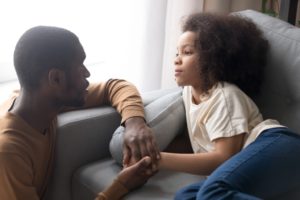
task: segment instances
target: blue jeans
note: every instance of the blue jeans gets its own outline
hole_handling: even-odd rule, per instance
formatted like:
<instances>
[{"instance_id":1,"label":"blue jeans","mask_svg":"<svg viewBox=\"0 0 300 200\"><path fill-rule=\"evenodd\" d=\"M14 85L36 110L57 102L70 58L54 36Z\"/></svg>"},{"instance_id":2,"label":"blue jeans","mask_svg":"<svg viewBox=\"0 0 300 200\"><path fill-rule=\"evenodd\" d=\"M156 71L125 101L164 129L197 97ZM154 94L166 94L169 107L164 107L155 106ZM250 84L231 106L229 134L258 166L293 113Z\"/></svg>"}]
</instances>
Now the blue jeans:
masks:
<instances>
[{"instance_id":1,"label":"blue jeans","mask_svg":"<svg viewBox=\"0 0 300 200\"><path fill-rule=\"evenodd\" d=\"M186 187L176 192L175 200L246 200L271 199L292 189L296 188L300 188L300 136L292 132L286 128L273 128L265 131L251 144L218 167L211 175L204 180Z\"/></svg>"}]
</instances>

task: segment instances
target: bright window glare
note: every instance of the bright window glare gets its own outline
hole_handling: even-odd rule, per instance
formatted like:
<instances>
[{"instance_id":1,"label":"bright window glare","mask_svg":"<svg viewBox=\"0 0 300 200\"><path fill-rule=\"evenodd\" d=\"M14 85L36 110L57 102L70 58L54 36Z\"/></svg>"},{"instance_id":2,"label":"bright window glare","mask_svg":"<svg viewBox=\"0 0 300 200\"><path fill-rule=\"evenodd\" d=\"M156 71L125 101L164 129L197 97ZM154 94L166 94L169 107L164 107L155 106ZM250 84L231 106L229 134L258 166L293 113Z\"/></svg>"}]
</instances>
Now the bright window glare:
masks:
<instances>
[{"instance_id":1,"label":"bright window glare","mask_svg":"<svg viewBox=\"0 0 300 200\"><path fill-rule=\"evenodd\" d=\"M15 73L13 67L13 51L16 43L20 36L28 29L34 26L41 25L45 25L62 27L70 30L78 36L86 52L87 56L85 63L92 74L91 80L101 80L113 77L130 79L135 83L133 71L139 70L137 64L131 63L134 56L133 52L138 52L141 47L142 30L143 2L142 0L50 0L10 0L8 1L2 1L1 5L0 20L1 27L0 48L0 64L2 71L0 74L0 83L15 78ZM130 66L133 67L129 69L124 66ZM128 71L132 72L129 75Z\"/></svg>"}]
</instances>

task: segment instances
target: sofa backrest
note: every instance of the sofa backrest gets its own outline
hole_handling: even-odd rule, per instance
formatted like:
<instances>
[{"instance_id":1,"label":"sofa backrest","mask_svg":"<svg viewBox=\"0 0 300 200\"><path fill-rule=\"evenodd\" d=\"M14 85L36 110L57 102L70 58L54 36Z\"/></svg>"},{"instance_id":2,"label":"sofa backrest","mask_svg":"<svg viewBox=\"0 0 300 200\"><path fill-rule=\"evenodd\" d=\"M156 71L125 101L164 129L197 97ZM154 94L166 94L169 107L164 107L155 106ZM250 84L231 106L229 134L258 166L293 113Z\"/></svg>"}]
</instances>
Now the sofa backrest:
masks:
<instances>
[{"instance_id":1,"label":"sofa backrest","mask_svg":"<svg viewBox=\"0 0 300 200\"><path fill-rule=\"evenodd\" d=\"M270 45L270 51L268 57L268 62L265 73L265 77L261 92L261 94L255 99L254 99L263 114L264 118L272 118L277 119L280 123L289 127L300 134L300 29L274 17L271 17L253 10L246 10L234 13L243 16L250 18L255 23L256 23L263 32Z\"/></svg>"}]
</instances>

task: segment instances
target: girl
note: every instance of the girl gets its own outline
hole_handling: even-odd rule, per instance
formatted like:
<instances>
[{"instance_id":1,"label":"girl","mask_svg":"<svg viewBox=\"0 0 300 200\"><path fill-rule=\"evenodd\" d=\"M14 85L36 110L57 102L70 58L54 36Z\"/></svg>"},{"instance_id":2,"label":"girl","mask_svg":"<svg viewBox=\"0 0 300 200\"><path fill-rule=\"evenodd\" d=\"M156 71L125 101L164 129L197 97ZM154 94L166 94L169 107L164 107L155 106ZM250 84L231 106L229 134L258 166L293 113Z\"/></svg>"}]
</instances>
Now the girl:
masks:
<instances>
[{"instance_id":1,"label":"girl","mask_svg":"<svg viewBox=\"0 0 300 200\"><path fill-rule=\"evenodd\" d=\"M175 73L176 81L179 86L184 86L183 93L189 135L194 154L179 154L162 152L158 168L180 171L202 175L209 175L205 180L187 187L177 192L175 199L181 200L188 199L261 199L269 199L300 185L300 137L274 120L263 120L262 116L254 102L249 97L257 94L262 81L263 68L266 63L268 44L255 24L247 19L236 16L222 16L201 13L189 16L183 25L183 32L179 39L177 48L178 52L175 59Z\"/></svg>"}]
</instances>

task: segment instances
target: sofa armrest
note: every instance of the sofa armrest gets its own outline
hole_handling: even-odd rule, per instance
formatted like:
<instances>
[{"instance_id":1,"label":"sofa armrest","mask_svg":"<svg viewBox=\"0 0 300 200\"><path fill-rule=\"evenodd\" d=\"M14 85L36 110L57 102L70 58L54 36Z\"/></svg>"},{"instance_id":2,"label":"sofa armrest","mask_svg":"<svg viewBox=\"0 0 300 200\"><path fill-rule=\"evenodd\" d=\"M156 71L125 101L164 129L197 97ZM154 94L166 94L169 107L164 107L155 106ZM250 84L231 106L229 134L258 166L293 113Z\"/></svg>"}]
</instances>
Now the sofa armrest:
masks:
<instances>
[{"instance_id":1,"label":"sofa armrest","mask_svg":"<svg viewBox=\"0 0 300 200\"><path fill-rule=\"evenodd\" d=\"M58 129L56 143L55 155L53 172L48 187L46 199L56 200L65 199L71 199L71 179L74 172L80 167L88 163L105 158L110 157L109 148L109 142L114 131L120 124L121 116L111 107L99 107L101 108L96 108L74 111L63 113L58 116Z\"/></svg>"}]
</instances>

